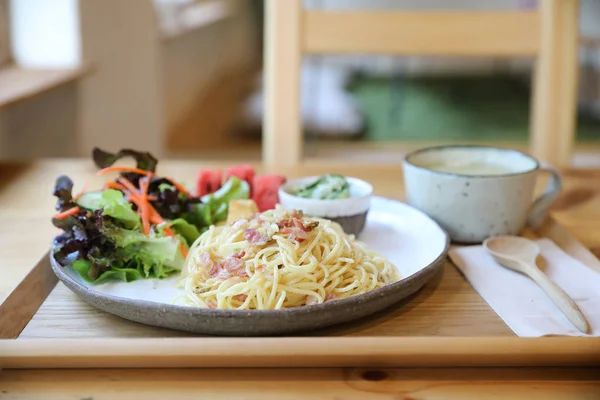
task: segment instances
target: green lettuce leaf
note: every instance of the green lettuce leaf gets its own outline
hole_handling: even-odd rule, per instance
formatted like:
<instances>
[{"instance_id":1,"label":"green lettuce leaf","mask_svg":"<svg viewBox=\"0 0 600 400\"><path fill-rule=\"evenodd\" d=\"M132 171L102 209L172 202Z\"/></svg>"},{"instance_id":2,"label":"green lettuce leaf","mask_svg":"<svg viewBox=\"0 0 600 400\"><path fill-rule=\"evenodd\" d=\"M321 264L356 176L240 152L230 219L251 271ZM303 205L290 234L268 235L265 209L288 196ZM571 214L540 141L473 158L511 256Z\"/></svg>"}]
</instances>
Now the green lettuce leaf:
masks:
<instances>
[{"instance_id":1,"label":"green lettuce leaf","mask_svg":"<svg viewBox=\"0 0 600 400\"><path fill-rule=\"evenodd\" d=\"M198 212L206 219L206 225L210 225L226 219L228 211L229 203L232 200L243 199L249 199L250 187L248 183L234 176L232 176L220 189L213 193L203 196L201 199L203 203L197 205Z\"/></svg>"},{"instance_id":2,"label":"green lettuce leaf","mask_svg":"<svg viewBox=\"0 0 600 400\"><path fill-rule=\"evenodd\" d=\"M207 203L199 203L192 206L193 211L182 213L181 217L189 223L195 226L200 230L202 230L202 228L210 226L212 224L211 205Z\"/></svg>"},{"instance_id":3,"label":"green lettuce leaf","mask_svg":"<svg viewBox=\"0 0 600 400\"><path fill-rule=\"evenodd\" d=\"M112 260L113 265L110 268L95 279L90 278L93 267L90 262L83 259L79 259L73 262L72 266L79 275L86 281L91 283L100 284L115 280L119 280L125 282L129 282L141 279L155 278L160 279L165 278L180 270L174 268L168 267L162 264L154 263L151 264L145 263L138 257L134 257L124 264L118 260Z\"/></svg>"},{"instance_id":4,"label":"green lettuce leaf","mask_svg":"<svg viewBox=\"0 0 600 400\"><path fill-rule=\"evenodd\" d=\"M95 284L100 284L105 283L112 280L120 280L125 282L129 282L143 278L137 269L129 268L118 268L114 267L110 270L105 272L96 279Z\"/></svg>"},{"instance_id":5,"label":"green lettuce leaf","mask_svg":"<svg viewBox=\"0 0 600 400\"><path fill-rule=\"evenodd\" d=\"M104 283L111 280L120 280L126 282L130 282L142 278L142 276L138 270L133 268L123 268L112 266L110 270L104 272L95 279L91 278L92 265L89 261L82 259L78 259L72 263L72 266L81 277L88 282L93 282L97 284Z\"/></svg>"},{"instance_id":6,"label":"green lettuce leaf","mask_svg":"<svg viewBox=\"0 0 600 400\"><path fill-rule=\"evenodd\" d=\"M155 237L147 236L141 232L114 227L106 231L107 236L113 240L117 248L116 253L118 258L130 260L133 259L139 260L143 265L143 273L148 275L154 264L160 264L172 268L180 270L183 266L185 259L180 249L180 245L181 239L167 236L159 237Z\"/></svg>"},{"instance_id":7,"label":"green lettuce leaf","mask_svg":"<svg viewBox=\"0 0 600 400\"><path fill-rule=\"evenodd\" d=\"M76 202L79 206L92 211L103 209L102 215L110 216L122 222L125 227L133 229L137 227L141 224L140 218L134 210L121 191L112 189L101 191L92 191L84 193Z\"/></svg>"},{"instance_id":8,"label":"green lettuce leaf","mask_svg":"<svg viewBox=\"0 0 600 400\"><path fill-rule=\"evenodd\" d=\"M132 208L131 204L126 200L122 192L117 190L110 189L102 192L102 200L103 202L102 207L104 210L102 215L107 215L112 217L125 223L126 226L131 227L139 226L140 222L140 217Z\"/></svg>"},{"instance_id":9,"label":"green lettuce leaf","mask_svg":"<svg viewBox=\"0 0 600 400\"><path fill-rule=\"evenodd\" d=\"M179 218L174 220L170 221L170 225L174 232L184 238L187 242L188 246L191 246L196 239L201 235L198 229L195 225L191 224L183 218Z\"/></svg>"}]
</instances>

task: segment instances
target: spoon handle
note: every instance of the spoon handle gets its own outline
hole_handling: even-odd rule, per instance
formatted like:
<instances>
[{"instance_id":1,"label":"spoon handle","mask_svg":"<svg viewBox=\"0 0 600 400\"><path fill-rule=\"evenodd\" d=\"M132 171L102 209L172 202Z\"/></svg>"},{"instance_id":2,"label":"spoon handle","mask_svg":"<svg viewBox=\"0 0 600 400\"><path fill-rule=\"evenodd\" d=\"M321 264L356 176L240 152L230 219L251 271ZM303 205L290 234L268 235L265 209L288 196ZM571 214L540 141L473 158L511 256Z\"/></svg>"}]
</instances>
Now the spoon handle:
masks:
<instances>
[{"instance_id":1,"label":"spoon handle","mask_svg":"<svg viewBox=\"0 0 600 400\"><path fill-rule=\"evenodd\" d=\"M553 282L542 272L536 268L530 269L528 274L544 291L569 320L576 327L582 332L586 334L590 334L590 328L588 323L577 305L565 291Z\"/></svg>"}]
</instances>

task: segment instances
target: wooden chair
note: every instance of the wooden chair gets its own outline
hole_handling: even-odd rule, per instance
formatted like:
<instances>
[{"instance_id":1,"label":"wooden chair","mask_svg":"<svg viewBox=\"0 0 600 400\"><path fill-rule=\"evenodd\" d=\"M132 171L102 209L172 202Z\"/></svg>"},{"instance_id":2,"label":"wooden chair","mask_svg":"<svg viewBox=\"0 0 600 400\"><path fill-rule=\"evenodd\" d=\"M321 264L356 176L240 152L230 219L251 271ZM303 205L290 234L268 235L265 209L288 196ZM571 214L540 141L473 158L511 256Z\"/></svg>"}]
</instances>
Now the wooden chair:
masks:
<instances>
[{"instance_id":1,"label":"wooden chair","mask_svg":"<svg viewBox=\"0 0 600 400\"><path fill-rule=\"evenodd\" d=\"M530 139L530 153L542 160L564 167L570 163L575 133L578 56L578 28L579 0L539 0L539 9L522 11L462 12L399 12L363 11L353 12L304 10L301 0L266 0L265 59L265 110L263 130L263 159L265 163L287 165L299 163L302 159L303 143L300 114L300 67L302 54L374 54L507 57L528 56L535 58Z\"/></svg>"}]
</instances>

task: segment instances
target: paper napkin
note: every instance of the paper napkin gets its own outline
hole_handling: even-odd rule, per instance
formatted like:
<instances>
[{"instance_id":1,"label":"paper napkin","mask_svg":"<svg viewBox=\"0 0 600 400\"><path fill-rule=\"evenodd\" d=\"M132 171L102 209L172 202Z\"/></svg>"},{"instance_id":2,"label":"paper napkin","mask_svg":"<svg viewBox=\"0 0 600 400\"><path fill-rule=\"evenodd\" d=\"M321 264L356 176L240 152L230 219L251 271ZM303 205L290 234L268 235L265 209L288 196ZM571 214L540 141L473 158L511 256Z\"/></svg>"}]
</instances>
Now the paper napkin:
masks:
<instances>
[{"instance_id":1,"label":"paper napkin","mask_svg":"<svg viewBox=\"0 0 600 400\"><path fill-rule=\"evenodd\" d=\"M550 279L564 290L577 304L590 326L592 334L586 335L573 326L541 288L527 276L501 266L480 246L452 247L449 253L451 259L474 288L490 306L519 337L537 337L551 335L588 336L600 336L600 274L569 255L549 239L540 239L536 241L541 250L538 265Z\"/></svg>"}]
</instances>

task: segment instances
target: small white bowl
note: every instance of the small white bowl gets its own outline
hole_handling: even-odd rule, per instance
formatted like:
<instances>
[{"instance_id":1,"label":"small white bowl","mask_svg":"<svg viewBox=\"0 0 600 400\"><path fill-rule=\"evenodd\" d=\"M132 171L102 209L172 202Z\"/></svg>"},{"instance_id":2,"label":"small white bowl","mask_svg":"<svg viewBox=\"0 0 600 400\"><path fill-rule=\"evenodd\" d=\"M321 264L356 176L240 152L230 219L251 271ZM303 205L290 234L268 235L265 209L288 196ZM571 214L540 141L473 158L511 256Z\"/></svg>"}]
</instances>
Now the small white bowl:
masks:
<instances>
[{"instance_id":1,"label":"small white bowl","mask_svg":"<svg viewBox=\"0 0 600 400\"><path fill-rule=\"evenodd\" d=\"M304 198L293 195L295 191L318 180L321 176L311 176L297 179L291 180L279 188L278 192L280 205L288 209L293 209L301 211L307 215L331 220L340 224L347 234L357 234L361 232L365 225L366 217L370 207L373 189L372 185L365 181L357 178L349 177L345 177L350 185L350 197L342 199L329 199L325 200Z\"/></svg>"}]
</instances>

